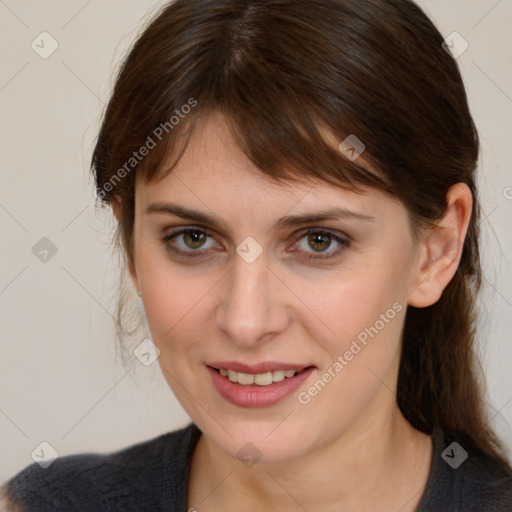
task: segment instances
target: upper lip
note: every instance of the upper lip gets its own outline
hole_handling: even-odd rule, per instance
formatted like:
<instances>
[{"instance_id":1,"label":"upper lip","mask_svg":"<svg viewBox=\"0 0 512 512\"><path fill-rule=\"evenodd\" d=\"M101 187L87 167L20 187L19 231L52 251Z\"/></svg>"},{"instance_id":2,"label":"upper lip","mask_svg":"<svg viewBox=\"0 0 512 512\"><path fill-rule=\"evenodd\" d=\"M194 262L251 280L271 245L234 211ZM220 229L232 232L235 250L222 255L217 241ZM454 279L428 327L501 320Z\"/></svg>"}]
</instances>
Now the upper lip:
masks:
<instances>
[{"instance_id":1,"label":"upper lip","mask_svg":"<svg viewBox=\"0 0 512 512\"><path fill-rule=\"evenodd\" d=\"M250 364L233 361L221 361L217 362L213 362L206 364L209 366L216 369L229 369L238 372L253 374L263 373L280 370L297 370L299 371L314 365L308 364L305 365L301 363L296 364L273 361Z\"/></svg>"}]
</instances>

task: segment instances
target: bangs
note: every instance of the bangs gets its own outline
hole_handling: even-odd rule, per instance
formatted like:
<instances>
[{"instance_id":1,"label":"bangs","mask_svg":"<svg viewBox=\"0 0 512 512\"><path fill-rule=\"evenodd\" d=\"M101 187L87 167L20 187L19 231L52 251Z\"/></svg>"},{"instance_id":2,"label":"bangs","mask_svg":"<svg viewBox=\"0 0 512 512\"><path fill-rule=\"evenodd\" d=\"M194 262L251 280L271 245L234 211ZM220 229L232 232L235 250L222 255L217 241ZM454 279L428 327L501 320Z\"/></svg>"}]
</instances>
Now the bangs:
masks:
<instances>
[{"instance_id":1,"label":"bangs","mask_svg":"<svg viewBox=\"0 0 512 512\"><path fill-rule=\"evenodd\" d=\"M293 90L288 91L272 87L265 103L258 104L257 100L261 97L263 87L268 86L269 82L254 83L254 90L238 87L236 83L223 81L219 86L225 88L226 92L219 92L222 101L214 101L199 97L196 109L168 134L146 159L137 167L137 172L148 182L158 182L170 174L180 161L196 131L211 115L220 114L225 120L235 144L263 175L276 182L322 182L359 192L365 187L375 187L390 195L395 194L392 186L367 152L358 145L362 142L347 130L341 132L328 125L326 120L321 118L320 109L299 100Z\"/></svg>"}]
</instances>

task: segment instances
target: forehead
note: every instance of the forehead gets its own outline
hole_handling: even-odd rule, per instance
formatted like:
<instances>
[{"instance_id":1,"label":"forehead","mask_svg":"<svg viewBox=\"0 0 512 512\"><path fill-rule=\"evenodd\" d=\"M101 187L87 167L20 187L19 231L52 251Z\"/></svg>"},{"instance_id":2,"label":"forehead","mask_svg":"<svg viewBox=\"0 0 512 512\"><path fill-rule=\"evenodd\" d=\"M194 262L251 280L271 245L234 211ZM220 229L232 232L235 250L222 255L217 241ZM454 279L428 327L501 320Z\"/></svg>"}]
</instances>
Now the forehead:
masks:
<instances>
[{"instance_id":1,"label":"forehead","mask_svg":"<svg viewBox=\"0 0 512 512\"><path fill-rule=\"evenodd\" d=\"M227 122L221 114L212 113L198 123L183 154L174 168L162 180L148 182L137 176L137 191L138 203L147 203L151 201L179 201L184 204L210 209L216 211L223 209L232 212L237 209L241 212L250 209L254 212L264 208L266 212L296 209L302 210L335 207L349 208L365 215L372 215L377 207L382 212L390 202L396 202L375 189L361 186L361 192L357 193L345 187L339 186L285 169L293 179L276 180L256 167L238 146L233 137ZM327 132L326 140L335 144L335 138ZM164 170L167 162L162 163Z\"/></svg>"}]
</instances>

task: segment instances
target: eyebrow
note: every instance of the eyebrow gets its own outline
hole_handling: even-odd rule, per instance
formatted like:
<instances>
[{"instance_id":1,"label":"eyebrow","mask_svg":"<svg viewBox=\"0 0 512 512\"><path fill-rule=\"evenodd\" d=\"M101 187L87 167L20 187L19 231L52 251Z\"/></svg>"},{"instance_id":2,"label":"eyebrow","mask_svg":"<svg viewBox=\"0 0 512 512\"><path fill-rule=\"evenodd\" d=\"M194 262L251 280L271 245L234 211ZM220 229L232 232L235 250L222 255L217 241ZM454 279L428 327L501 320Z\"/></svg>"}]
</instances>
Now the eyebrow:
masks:
<instances>
[{"instance_id":1,"label":"eyebrow","mask_svg":"<svg viewBox=\"0 0 512 512\"><path fill-rule=\"evenodd\" d=\"M374 222L376 218L361 213L353 211L340 207L324 210L295 215L285 216L276 221L272 229L282 229L329 220L352 219L369 222ZM209 225L216 229L219 229L226 226L225 222L217 216L196 210L186 208L180 205L169 203L158 202L148 205L145 209L145 214L161 213L176 216L186 220L198 222Z\"/></svg>"}]
</instances>

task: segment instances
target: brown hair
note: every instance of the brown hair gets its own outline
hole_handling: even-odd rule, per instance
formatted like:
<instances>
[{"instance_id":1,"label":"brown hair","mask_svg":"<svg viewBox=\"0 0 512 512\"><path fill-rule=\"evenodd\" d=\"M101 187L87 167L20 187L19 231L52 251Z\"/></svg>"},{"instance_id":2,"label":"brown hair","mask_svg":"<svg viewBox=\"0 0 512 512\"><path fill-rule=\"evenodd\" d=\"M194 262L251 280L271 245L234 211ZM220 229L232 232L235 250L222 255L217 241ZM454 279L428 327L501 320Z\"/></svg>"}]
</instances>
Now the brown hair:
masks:
<instances>
[{"instance_id":1,"label":"brown hair","mask_svg":"<svg viewBox=\"0 0 512 512\"><path fill-rule=\"evenodd\" d=\"M459 182L467 183L474 197L473 211L458 270L438 302L428 308L407 307L396 402L407 419L415 428L430 434L435 426L468 435L487 453L506 465L498 439L486 421L481 373L475 351L476 310L474 301L481 284L478 238L479 205L474 176L480 146L456 60L442 48L443 37L419 7L409 0L177 0L163 7L139 37L121 67L105 114L92 159L98 197L108 205L117 194L123 207L116 240L131 264L133 260L133 238L135 173L141 173L147 181L160 179L174 168L161 165L171 154L177 163L197 122L211 111L219 111L227 118L235 141L261 172L275 180L315 179L357 190L362 186L374 187L400 200L408 210L415 234L443 216L448 188ZM321 136L324 127L341 141L353 133L365 144L364 163L348 159ZM123 298L118 304L118 334L122 339L125 306Z\"/></svg>"}]
</instances>

